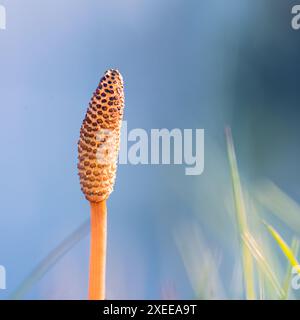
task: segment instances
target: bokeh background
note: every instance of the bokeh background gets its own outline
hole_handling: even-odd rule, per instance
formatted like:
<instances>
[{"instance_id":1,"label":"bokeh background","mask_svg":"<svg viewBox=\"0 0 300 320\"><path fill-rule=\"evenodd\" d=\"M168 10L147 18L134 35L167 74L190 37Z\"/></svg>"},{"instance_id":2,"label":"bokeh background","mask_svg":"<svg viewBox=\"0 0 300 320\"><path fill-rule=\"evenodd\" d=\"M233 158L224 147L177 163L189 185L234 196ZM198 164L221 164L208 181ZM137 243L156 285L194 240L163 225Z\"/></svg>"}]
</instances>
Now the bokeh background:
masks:
<instances>
[{"instance_id":1,"label":"bokeh background","mask_svg":"<svg viewBox=\"0 0 300 320\"><path fill-rule=\"evenodd\" d=\"M7 30L0 32L0 116L1 120L0 239L0 263L7 269L7 290L0 290L0 298L7 299L41 260L89 217L89 207L80 190L76 167L79 130L91 95L104 71L109 68L119 68L125 79L126 101L126 118L129 130L135 128L180 128L205 128L205 170L201 176L184 176L184 166L119 165L116 188L109 201L108 266L108 299L219 298L244 299L238 235L236 229L231 181L224 132L225 125L231 125L243 184L254 197L270 205L281 195L294 209L296 222L299 211L296 202L300 200L300 181L299 116L300 32L291 28L291 8L298 1L276 0L110 0L65 1L51 0L1 0L7 11ZM85 299L87 295L89 239L88 235L58 261L25 295L25 299ZM293 231L270 212L269 219L290 243ZM273 251L278 251L278 268L285 268L285 259L274 245Z\"/></svg>"}]
</instances>

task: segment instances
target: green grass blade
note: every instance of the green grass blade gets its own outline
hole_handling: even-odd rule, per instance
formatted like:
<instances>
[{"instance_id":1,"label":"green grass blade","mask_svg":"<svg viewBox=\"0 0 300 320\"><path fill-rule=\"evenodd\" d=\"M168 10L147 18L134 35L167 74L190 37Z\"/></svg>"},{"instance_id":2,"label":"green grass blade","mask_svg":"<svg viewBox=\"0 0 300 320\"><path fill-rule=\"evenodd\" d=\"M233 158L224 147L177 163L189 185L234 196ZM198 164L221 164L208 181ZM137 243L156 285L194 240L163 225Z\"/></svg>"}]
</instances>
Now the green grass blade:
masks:
<instances>
[{"instance_id":1,"label":"green grass blade","mask_svg":"<svg viewBox=\"0 0 300 320\"><path fill-rule=\"evenodd\" d=\"M31 289L33 285L37 283L47 272L53 266L82 239L87 236L90 230L90 224L89 219L82 224L72 233L66 238L55 248L43 259L25 279L13 293L9 299L12 300L18 300L23 298L27 292Z\"/></svg>"},{"instance_id":2,"label":"green grass blade","mask_svg":"<svg viewBox=\"0 0 300 320\"><path fill-rule=\"evenodd\" d=\"M284 293L284 292L278 280L261 249L259 245L249 232L246 232L242 237L244 242L249 249L252 255L255 259L258 265L265 276L270 282L278 295L278 297L282 297Z\"/></svg>"},{"instance_id":3,"label":"green grass blade","mask_svg":"<svg viewBox=\"0 0 300 320\"><path fill-rule=\"evenodd\" d=\"M258 273L259 283L259 300L265 300L265 292L264 279L263 274L261 270L260 269Z\"/></svg>"},{"instance_id":4,"label":"green grass blade","mask_svg":"<svg viewBox=\"0 0 300 320\"><path fill-rule=\"evenodd\" d=\"M271 226L264 222L265 226L266 224L267 229L287 259L289 264L283 286L283 295L280 297L283 299L288 299L291 280L292 274L292 268L295 268L298 272L300 275L300 270L299 263L296 257L299 247L299 241L296 239L294 239L291 247L290 248L287 244L276 230Z\"/></svg>"},{"instance_id":5,"label":"green grass blade","mask_svg":"<svg viewBox=\"0 0 300 320\"><path fill-rule=\"evenodd\" d=\"M182 226L174 232L174 238L185 268L192 288L195 292L196 298L201 300L222 299L227 298L224 291L222 277L220 271L220 262L219 260L207 245L202 235L199 227L195 224L187 224L186 226ZM192 246L194 250L190 250Z\"/></svg>"},{"instance_id":6,"label":"green grass blade","mask_svg":"<svg viewBox=\"0 0 300 320\"><path fill-rule=\"evenodd\" d=\"M227 146L227 151L229 160L231 175L234 198L236 217L240 234L242 238L248 231L247 218L246 210L240 178L238 168L233 140L231 130L228 126L225 131ZM245 288L246 292L246 298L250 300L256 299L255 288L254 268L253 263L253 259L248 247L247 247L243 241L241 247L242 255L243 271Z\"/></svg>"},{"instance_id":7,"label":"green grass blade","mask_svg":"<svg viewBox=\"0 0 300 320\"><path fill-rule=\"evenodd\" d=\"M299 220L300 212L300 205L285 193L273 183L269 181L265 181L256 187L255 193L255 197L264 208L268 209L271 213L277 217L299 235L300 233L300 218Z\"/></svg>"},{"instance_id":8,"label":"green grass blade","mask_svg":"<svg viewBox=\"0 0 300 320\"><path fill-rule=\"evenodd\" d=\"M299 263L298 262L292 250L287 244L276 230L271 226L266 223L265 224L269 232L274 239L285 256L288 260L292 267L294 267L299 268L298 272L300 273Z\"/></svg>"},{"instance_id":9,"label":"green grass blade","mask_svg":"<svg viewBox=\"0 0 300 320\"><path fill-rule=\"evenodd\" d=\"M292 276L292 266L289 262L288 264L286 274L283 286L284 293L285 293L283 297L282 298L283 300L287 300L289 297L290 287ZM296 238L294 238L291 245L291 249L294 254L294 256L297 256L299 251L299 246L300 244L298 239Z\"/></svg>"}]
</instances>

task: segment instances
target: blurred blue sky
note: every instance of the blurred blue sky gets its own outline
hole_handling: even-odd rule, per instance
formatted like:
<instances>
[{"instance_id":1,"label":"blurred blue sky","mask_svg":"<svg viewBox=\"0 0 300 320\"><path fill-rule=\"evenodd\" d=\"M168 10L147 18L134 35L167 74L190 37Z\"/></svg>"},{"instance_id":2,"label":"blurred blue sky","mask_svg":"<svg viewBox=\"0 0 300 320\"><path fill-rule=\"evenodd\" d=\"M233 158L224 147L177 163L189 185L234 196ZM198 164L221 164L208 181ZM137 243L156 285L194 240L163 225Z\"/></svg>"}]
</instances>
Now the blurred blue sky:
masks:
<instances>
[{"instance_id":1,"label":"blurred blue sky","mask_svg":"<svg viewBox=\"0 0 300 320\"><path fill-rule=\"evenodd\" d=\"M234 263L234 240L232 223L224 209L225 198L230 194L230 183L223 132L225 124L232 125L242 171L249 180L267 176L281 184L296 197L300 198L299 179L299 125L299 91L298 87L300 32L293 31L290 26L290 8L295 1L245 0L164 0L98 0L76 1L0 0L7 10L7 30L0 32L0 127L2 156L0 162L2 170L0 186L0 263L7 268L7 291L0 291L0 298L6 298L45 255L89 216L89 207L80 190L76 167L77 143L80 127L91 95L104 71L109 68L117 68L122 72L125 82L126 104L125 118L128 122L128 128L205 128L205 170L202 176L190 177L184 176L184 166L120 166L115 190L108 202L109 217L108 298L160 298L162 287L169 283L174 283L179 298L193 298L193 293L173 238L175 230L187 221L196 219L203 230L209 246L224 253L224 283L229 283ZM87 293L88 251L87 237L59 262L33 289L27 297L35 299L84 299Z\"/></svg>"}]
</instances>

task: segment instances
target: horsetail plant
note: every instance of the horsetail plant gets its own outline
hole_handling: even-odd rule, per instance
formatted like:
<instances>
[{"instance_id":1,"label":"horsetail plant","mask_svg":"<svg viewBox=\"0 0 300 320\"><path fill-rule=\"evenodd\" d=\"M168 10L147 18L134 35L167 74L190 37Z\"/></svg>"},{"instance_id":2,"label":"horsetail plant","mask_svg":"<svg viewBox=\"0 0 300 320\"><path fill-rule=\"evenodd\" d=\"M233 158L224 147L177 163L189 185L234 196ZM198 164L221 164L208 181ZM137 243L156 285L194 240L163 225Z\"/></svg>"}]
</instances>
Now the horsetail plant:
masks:
<instances>
[{"instance_id":1,"label":"horsetail plant","mask_svg":"<svg viewBox=\"0 0 300 320\"><path fill-rule=\"evenodd\" d=\"M110 70L106 71L91 99L85 118L81 127L78 145L78 167L81 189L87 199L90 203L91 217L91 233L90 256L89 285L89 299L94 300L101 300L105 299L105 282L107 227L107 216L106 201L113 190L116 176L117 164L117 160L120 142L120 133L123 115L124 103L124 94L123 79L118 70Z\"/></svg>"}]
</instances>

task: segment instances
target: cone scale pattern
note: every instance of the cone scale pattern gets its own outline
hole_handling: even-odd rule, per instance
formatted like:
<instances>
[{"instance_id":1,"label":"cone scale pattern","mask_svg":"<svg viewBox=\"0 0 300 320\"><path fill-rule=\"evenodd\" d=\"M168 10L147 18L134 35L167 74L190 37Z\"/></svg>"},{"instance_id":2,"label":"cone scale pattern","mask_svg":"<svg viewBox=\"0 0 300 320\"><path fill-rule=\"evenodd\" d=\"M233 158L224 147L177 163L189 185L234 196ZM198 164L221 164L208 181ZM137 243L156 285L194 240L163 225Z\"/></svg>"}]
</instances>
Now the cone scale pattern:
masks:
<instances>
[{"instance_id":1,"label":"cone scale pattern","mask_svg":"<svg viewBox=\"0 0 300 320\"><path fill-rule=\"evenodd\" d=\"M116 175L117 165L117 160L120 142L120 133L123 115L124 103L124 93L123 80L121 74L116 70L107 70L92 97L84 120L80 132L80 138L78 144L78 172L80 179L81 189L88 201L95 202L99 202L107 199L113 190Z\"/></svg>"}]
</instances>

